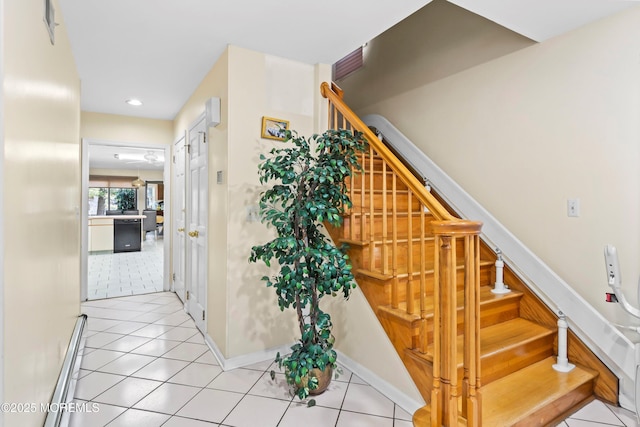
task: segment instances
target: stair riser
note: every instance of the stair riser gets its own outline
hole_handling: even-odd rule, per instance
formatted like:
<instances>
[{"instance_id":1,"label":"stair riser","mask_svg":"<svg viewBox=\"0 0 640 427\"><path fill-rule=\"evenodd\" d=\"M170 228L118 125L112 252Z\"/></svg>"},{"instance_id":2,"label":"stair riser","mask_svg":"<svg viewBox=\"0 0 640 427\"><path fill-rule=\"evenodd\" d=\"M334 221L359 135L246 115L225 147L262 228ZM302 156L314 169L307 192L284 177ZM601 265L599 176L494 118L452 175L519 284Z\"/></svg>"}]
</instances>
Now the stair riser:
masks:
<instances>
[{"instance_id":1,"label":"stair riser","mask_svg":"<svg viewBox=\"0 0 640 427\"><path fill-rule=\"evenodd\" d=\"M388 191L386 197L386 209L389 214L391 214L395 205L396 212L400 213L408 211L409 202L407 193L397 192L395 204L394 205L393 197L390 191ZM362 205L368 211L371 204L371 196L369 192L364 193L364 200L363 202L361 193L358 191L351 196L351 201L353 205L352 210L359 211ZM382 193L373 193L373 206L377 209L383 208L383 203L385 198ZM419 211L420 207L420 203L418 199L412 196L411 201L412 211Z\"/></svg>"},{"instance_id":2,"label":"stair riser","mask_svg":"<svg viewBox=\"0 0 640 427\"><path fill-rule=\"evenodd\" d=\"M368 189L372 188L381 190L383 188L383 184L386 180L386 186L389 191L393 188L393 174L389 171L385 174L380 171L375 171L373 174L373 188L371 185L371 177L372 175L367 172L356 175L353 179L354 189L358 190L362 188ZM396 190L406 190L407 188L405 184L398 178L396 178ZM347 188L350 188L350 179L346 179Z\"/></svg>"},{"instance_id":3,"label":"stair riser","mask_svg":"<svg viewBox=\"0 0 640 427\"><path fill-rule=\"evenodd\" d=\"M523 368L553 355L553 344L555 336L554 333L520 345L516 347L502 351L497 354L481 358L481 376L483 385L504 377Z\"/></svg>"},{"instance_id":4,"label":"stair riser","mask_svg":"<svg viewBox=\"0 0 640 427\"><path fill-rule=\"evenodd\" d=\"M513 424L513 427L523 427L540 426L555 425L560 420L571 413L573 408L578 407L584 402L592 399L593 393L593 381L585 383L551 403L542 409Z\"/></svg>"},{"instance_id":5,"label":"stair riser","mask_svg":"<svg viewBox=\"0 0 640 427\"><path fill-rule=\"evenodd\" d=\"M393 280L381 281L356 273L356 279L361 286L373 286L376 291L386 296L380 299L381 305L388 305L392 303L391 299L393 283ZM407 277L400 277L398 280L398 301L406 301L408 282ZM484 266L480 268L480 285L485 286L490 284L491 276L491 266ZM424 274L424 284L426 295L430 297L433 295L433 287L434 281L433 272ZM416 273L413 277L413 298L416 300L420 298L420 275ZM464 290L464 270L458 269L456 278L457 290ZM419 307L416 303L416 311L419 312ZM377 305L372 307L376 309Z\"/></svg>"},{"instance_id":6,"label":"stair riser","mask_svg":"<svg viewBox=\"0 0 640 427\"><path fill-rule=\"evenodd\" d=\"M360 214L354 211L353 215L348 214L344 217L342 237L348 239L369 241L372 234L375 240L380 240L383 235L384 216L378 213L373 215L373 230L371 230L370 215L365 215L365 226L364 235L362 235ZM398 238L406 238L408 235L408 222L406 218L399 216L397 223L397 232ZM421 236L421 228L420 226L421 216L419 212L413 214L411 227L413 239ZM425 236L432 236L430 222L434 219L429 213L425 213L425 221L424 230ZM387 213L386 219L387 235L390 240L393 234L392 213ZM353 235L350 234L353 228Z\"/></svg>"},{"instance_id":7,"label":"stair riser","mask_svg":"<svg viewBox=\"0 0 640 427\"><path fill-rule=\"evenodd\" d=\"M519 317L519 299L504 302L500 301L493 301L485 304L481 304L480 321L481 328L490 326ZM459 308L457 312L457 334L461 336L464 332L464 312L463 308ZM433 343L433 319L427 319L428 330L427 341L425 347Z\"/></svg>"},{"instance_id":8,"label":"stair riser","mask_svg":"<svg viewBox=\"0 0 640 427\"><path fill-rule=\"evenodd\" d=\"M382 272L385 258L383 255L386 254L386 266L391 270L394 264L394 253L396 258L396 264L401 271L408 271L409 249L409 243L405 241L397 243L395 252L392 245L389 241L385 246L381 243L373 243L374 250L373 257L371 259L371 243L365 247L352 249L354 252L360 250L362 251L361 259L363 263L362 266L371 270ZM424 249L419 241L415 241L411 243L412 253L412 257L411 272L419 271L421 266L421 251L424 250L424 262L426 270L432 270L434 266L435 253L434 250L434 239L430 238L424 242ZM464 245L456 245L456 256L459 261L464 259ZM373 265L368 261L373 259Z\"/></svg>"}]
</instances>

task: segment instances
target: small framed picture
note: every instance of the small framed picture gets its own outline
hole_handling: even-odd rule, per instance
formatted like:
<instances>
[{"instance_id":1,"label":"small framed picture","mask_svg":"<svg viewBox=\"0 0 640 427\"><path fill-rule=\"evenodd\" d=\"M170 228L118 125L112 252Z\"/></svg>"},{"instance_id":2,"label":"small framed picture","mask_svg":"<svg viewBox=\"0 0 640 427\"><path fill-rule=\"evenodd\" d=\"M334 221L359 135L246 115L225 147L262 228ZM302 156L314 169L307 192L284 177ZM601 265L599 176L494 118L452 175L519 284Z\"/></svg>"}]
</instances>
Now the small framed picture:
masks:
<instances>
[{"instance_id":1,"label":"small framed picture","mask_svg":"<svg viewBox=\"0 0 640 427\"><path fill-rule=\"evenodd\" d=\"M262 126L261 137L263 138L279 140L284 140L285 136L285 131L289 129L289 121L274 118L266 117L266 116L262 118Z\"/></svg>"}]
</instances>

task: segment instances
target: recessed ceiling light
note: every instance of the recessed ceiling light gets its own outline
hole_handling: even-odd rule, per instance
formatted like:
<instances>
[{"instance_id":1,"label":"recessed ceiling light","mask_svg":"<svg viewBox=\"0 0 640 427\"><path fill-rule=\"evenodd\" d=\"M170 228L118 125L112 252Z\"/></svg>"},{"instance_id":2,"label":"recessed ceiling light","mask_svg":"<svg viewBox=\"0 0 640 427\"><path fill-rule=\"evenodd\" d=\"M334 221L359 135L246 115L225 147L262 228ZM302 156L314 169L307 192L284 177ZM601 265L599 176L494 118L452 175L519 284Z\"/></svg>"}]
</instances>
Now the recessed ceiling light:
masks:
<instances>
[{"instance_id":1,"label":"recessed ceiling light","mask_svg":"<svg viewBox=\"0 0 640 427\"><path fill-rule=\"evenodd\" d=\"M143 103L139 99L135 99L134 98L126 100L126 103L133 106L141 106Z\"/></svg>"}]
</instances>

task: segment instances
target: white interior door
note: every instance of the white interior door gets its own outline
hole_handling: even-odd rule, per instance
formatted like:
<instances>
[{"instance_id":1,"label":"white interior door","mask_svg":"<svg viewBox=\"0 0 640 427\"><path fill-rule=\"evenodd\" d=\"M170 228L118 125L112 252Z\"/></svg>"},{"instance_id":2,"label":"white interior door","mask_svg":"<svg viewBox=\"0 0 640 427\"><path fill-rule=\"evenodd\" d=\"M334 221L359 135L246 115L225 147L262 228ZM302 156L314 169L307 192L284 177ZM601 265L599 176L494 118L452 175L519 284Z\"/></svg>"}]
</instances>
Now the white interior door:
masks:
<instances>
[{"instance_id":1,"label":"white interior door","mask_svg":"<svg viewBox=\"0 0 640 427\"><path fill-rule=\"evenodd\" d=\"M186 187L186 173L185 139L184 135L179 141L174 144L174 153L173 157L174 169L173 180L175 187L173 203L173 209L174 215L172 231L174 239L173 248L173 289L183 303L186 302L186 280L185 276L186 258Z\"/></svg>"},{"instance_id":2,"label":"white interior door","mask_svg":"<svg viewBox=\"0 0 640 427\"><path fill-rule=\"evenodd\" d=\"M204 113L189 130L188 135L189 144L187 151L187 190L188 197L187 220L187 290L189 294L187 305L188 312L193 318L197 326L202 332L206 332L206 314L205 310L207 294L207 228L208 170L206 129Z\"/></svg>"}]
</instances>

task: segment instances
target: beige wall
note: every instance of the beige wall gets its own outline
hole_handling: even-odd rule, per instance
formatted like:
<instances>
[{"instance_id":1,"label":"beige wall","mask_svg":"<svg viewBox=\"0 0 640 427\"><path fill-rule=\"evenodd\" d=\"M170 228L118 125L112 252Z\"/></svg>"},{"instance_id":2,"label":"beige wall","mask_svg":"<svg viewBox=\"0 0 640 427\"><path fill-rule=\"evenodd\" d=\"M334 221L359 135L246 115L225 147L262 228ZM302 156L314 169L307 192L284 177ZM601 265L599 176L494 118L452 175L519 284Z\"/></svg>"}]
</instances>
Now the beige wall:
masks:
<instances>
[{"instance_id":1,"label":"beige wall","mask_svg":"<svg viewBox=\"0 0 640 427\"><path fill-rule=\"evenodd\" d=\"M174 121L174 139L179 139L196 119L205 111L205 104L208 99L215 96L221 98L221 122L217 127L209 129L208 160L209 173L208 192L208 236L208 264L207 327L207 333L215 342L223 353L227 355L227 280L227 225L228 187L226 178L222 184L216 184L216 170L227 171L228 133L228 61L229 51L226 50L203 80L177 115ZM173 187L173 193L181 190Z\"/></svg>"},{"instance_id":2,"label":"beige wall","mask_svg":"<svg viewBox=\"0 0 640 427\"><path fill-rule=\"evenodd\" d=\"M364 67L338 83L345 92L345 99L352 109L358 109L401 93L406 92L529 46L535 43L529 39L444 0L435 0L369 42L363 51L364 59Z\"/></svg>"},{"instance_id":3,"label":"beige wall","mask_svg":"<svg viewBox=\"0 0 640 427\"><path fill-rule=\"evenodd\" d=\"M386 99L360 109L359 114L377 113L385 116L426 153L598 310L611 317L614 306L604 303L603 293L607 290L602 252L605 244L613 243L620 251L622 272L628 295L634 301L640 254L639 228L640 158L640 8L637 7L572 32ZM579 218L568 218L566 212L567 198L580 198L581 214Z\"/></svg>"},{"instance_id":4,"label":"beige wall","mask_svg":"<svg viewBox=\"0 0 640 427\"><path fill-rule=\"evenodd\" d=\"M84 111L81 115L81 137L97 140L123 142L149 143L152 144L164 144L168 145L173 143L173 121L142 118L100 113L88 112Z\"/></svg>"},{"instance_id":5,"label":"beige wall","mask_svg":"<svg viewBox=\"0 0 640 427\"><path fill-rule=\"evenodd\" d=\"M209 236L208 333L228 359L295 342L299 334L292 311L281 313L272 289L266 288L260 277L271 273L264 265L247 263L251 246L269 241L274 236L262 223L246 222L247 206L257 206L260 193L265 188L259 185L257 170L260 155L280 143L260 138L262 116L269 116L289 120L291 128L306 136L323 131L327 124L326 103L319 94L320 82L330 80L330 67L326 65L308 65L236 47L231 45L196 90L176 118L175 137L182 135L185 128L203 111L205 100L212 96L221 97L222 111L221 125L210 129L209 162ZM327 305L336 320L335 332L338 339L336 348L418 401L420 396L362 294L356 290L348 303L336 300ZM215 183L216 171L224 171L224 184Z\"/></svg>"},{"instance_id":6,"label":"beige wall","mask_svg":"<svg viewBox=\"0 0 640 427\"><path fill-rule=\"evenodd\" d=\"M56 45L52 46L43 22L43 2L39 0L3 1L4 19L0 26L4 42L2 57L4 62L3 103L4 116L4 208L1 215L5 232L3 244L4 320L4 402L44 403L50 400L79 311L80 231L80 150L79 137L80 115L79 101L80 83L70 48L62 16L56 14ZM44 413L36 412L28 414L4 414L4 426L42 426ZM54 1L55 10L60 10L58 2Z\"/></svg>"}]
</instances>

